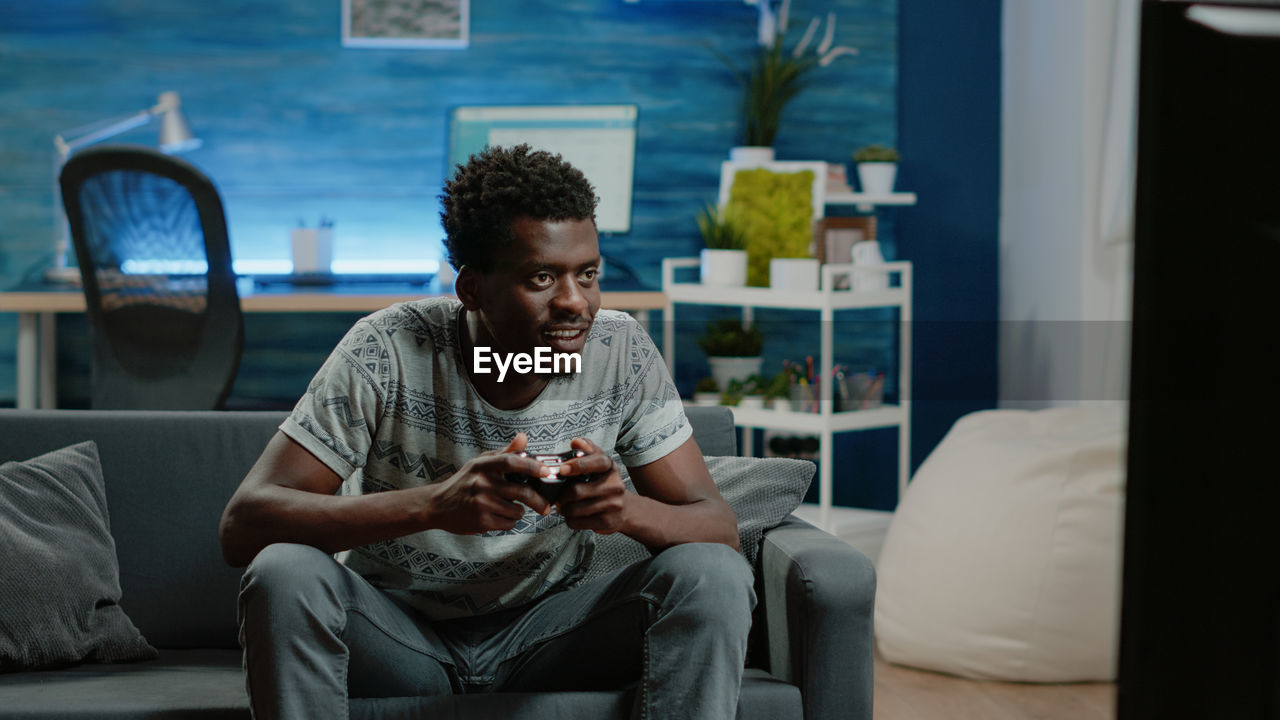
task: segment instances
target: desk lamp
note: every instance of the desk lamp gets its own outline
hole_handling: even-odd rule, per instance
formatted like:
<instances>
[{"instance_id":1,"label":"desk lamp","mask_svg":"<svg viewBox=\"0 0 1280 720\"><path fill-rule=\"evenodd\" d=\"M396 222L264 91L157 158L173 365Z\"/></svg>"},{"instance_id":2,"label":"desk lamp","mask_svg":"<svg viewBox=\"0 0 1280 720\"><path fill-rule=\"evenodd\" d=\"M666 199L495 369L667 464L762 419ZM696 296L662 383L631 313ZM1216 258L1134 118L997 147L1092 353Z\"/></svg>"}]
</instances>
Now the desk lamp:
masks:
<instances>
[{"instance_id":1,"label":"desk lamp","mask_svg":"<svg viewBox=\"0 0 1280 720\"><path fill-rule=\"evenodd\" d=\"M110 138L150 123L158 118L160 122L158 146L162 152L173 154L188 151L199 147L203 141L193 136L180 109L181 101L177 92L167 91L160 94L155 105L126 116L101 121L58 134L53 141L57 151L54 179L55 226L58 234L54 267L48 269L45 274L46 282L73 283L79 281L79 269L68 266L70 236L59 188L58 177L63 165L75 150Z\"/></svg>"}]
</instances>

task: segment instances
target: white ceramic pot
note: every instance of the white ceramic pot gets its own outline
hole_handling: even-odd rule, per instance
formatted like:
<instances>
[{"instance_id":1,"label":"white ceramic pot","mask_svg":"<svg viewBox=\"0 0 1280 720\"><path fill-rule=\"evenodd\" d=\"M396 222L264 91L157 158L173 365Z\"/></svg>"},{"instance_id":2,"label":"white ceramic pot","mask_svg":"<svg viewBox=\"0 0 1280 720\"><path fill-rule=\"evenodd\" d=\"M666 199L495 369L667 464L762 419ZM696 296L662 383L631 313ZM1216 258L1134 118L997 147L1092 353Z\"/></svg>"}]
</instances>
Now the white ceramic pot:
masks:
<instances>
[{"instance_id":1,"label":"white ceramic pot","mask_svg":"<svg viewBox=\"0 0 1280 720\"><path fill-rule=\"evenodd\" d=\"M693 404L699 406L715 406L720 404L721 394L718 392L696 392L693 397Z\"/></svg>"},{"instance_id":2,"label":"white ceramic pot","mask_svg":"<svg viewBox=\"0 0 1280 720\"><path fill-rule=\"evenodd\" d=\"M700 275L701 283L705 285L729 287L743 287L746 283L748 260L747 250L714 249L702 249L700 256Z\"/></svg>"},{"instance_id":3,"label":"white ceramic pot","mask_svg":"<svg viewBox=\"0 0 1280 720\"><path fill-rule=\"evenodd\" d=\"M762 358L758 356L754 357L721 357L713 356L708 358L711 366L711 373L718 386L723 389L728 388L731 380L745 381L750 375L759 373L762 363Z\"/></svg>"},{"instance_id":4,"label":"white ceramic pot","mask_svg":"<svg viewBox=\"0 0 1280 720\"><path fill-rule=\"evenodd\" d=\"M887 195L892 193L896 178L897 164L884 162L864 162L857 164L857 172L862 192L873 195Z\"/></svg>"},{"instance_id":5,"label":"white ceramic pot","mask_svg":"<svg viewBox=\"0 0 1280 720\"><path fill-rule=\"evenodd\" d=\"M739 408L748 409L764 409L764 398L760 395L746 395L741 398L738 405Z\"/></svg>"},{"instance_id":6,"label":"white ceramic pot","mask_svg":"<svg viewBox=\"0 0 1280 720\"><path fill-rule=\"evenodd\" d=\"M873 271L869 270L885 263L878 241L870 240L857 243L851 249L852 259L856 269L852 274L852 290L866 292L887 290L889 286L889 280L888 273L884 271Z\"/></svg>"},{"instance_id":7,"label":"white ceramic pot","mask_svg":"<svg viewBox=\"0 0 1280 720\"><path fill-rule=\"evenodd\" d=\"M820 264L818 260L813 258L772 258L770 262L770 288L778 290L804 292L810 292L818 289L819 281Z\"/></svg>"},{"instance_id":8,"label":"white ceramic pot","mask_svg":"<svg viewBox=\"0 0 1280 720\"><path fill-rule=\"evenodd\" d=\"M766 163L773 162L775 158L774 148L770 146L737 146L730 149L730 160L735 162L754 163Z\"/></svg>"}]
</instances>

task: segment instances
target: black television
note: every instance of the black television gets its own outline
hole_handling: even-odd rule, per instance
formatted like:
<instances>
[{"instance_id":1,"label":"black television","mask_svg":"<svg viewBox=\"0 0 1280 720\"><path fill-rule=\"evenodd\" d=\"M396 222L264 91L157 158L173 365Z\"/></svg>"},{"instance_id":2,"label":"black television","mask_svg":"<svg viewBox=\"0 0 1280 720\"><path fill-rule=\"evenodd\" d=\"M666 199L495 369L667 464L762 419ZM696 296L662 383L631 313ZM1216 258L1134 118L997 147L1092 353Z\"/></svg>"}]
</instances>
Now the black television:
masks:
<instances>
[{"instance_id":1,"label":"black television","mask_svg":"<svg viewBox=\"0 0 1280 720\"><path fill-rule=\"evenodd\" d=\"M1280 198L1280 2L1179 2L1147 0L1141 10L1129 447L1117 707L1119 720L1229 718L1280 719L1280 441Z\"/></svg>"}]
</instances>

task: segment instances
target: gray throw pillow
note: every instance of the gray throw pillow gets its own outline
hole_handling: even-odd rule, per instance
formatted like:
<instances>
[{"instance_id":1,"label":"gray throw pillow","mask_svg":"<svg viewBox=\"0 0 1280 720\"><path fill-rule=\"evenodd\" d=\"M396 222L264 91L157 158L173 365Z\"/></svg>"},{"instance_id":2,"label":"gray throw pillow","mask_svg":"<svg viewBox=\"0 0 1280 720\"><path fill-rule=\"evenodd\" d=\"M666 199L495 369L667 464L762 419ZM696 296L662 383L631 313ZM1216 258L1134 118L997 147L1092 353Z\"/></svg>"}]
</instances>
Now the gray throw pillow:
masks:
<instances>
[{"instance_id":1,"label":"gray throw pillow","mask_svg":"<svg viewBox=\"0 0 1280 720\"><path fill-rule=\"evenodd\" d=\"M87 661L114 662L155 658L158 652L148 644L118 604L121 596L115 547L110 531L103 478L96 443L84 442L25 461L0 464L0 565L0 671L36 670Z\"/></svg>"},{"instance_id":2,"label":"gray throw pillow","mask_svg":"<svg viewBox=\"0 0 1280 720\"><path fill-rule=\"evenodd\" d=\"M781 523L802 501L816 471L815 464L807 460L726 456L710 456L705 458L708 469L721 493L737 515L741 553L754 568L764 533ZM595 553L586 574L586 580L593 580L616 569L650 557L650 553L644 545L620 533L595 536ZM621 475L629 490L634 491L634 486L624 466Z\"/></svg>"}]
</instances>

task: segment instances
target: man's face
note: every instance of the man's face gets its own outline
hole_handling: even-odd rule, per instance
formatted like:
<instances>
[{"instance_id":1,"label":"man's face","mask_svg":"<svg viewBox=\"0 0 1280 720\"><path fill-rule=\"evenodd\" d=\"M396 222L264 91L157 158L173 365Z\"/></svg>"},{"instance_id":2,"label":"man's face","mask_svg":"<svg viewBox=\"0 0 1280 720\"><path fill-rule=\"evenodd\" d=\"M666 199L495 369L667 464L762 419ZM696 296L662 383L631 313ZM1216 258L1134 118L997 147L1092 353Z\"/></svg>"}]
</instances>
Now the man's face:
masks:
<instances>
[{"instance_id":1,"label":"man's face","mask_svg":"<svg viewBox=\"0 0 1280 720\"><path fill-rule=\"evenodd\" d=\"M600 302L598 279L600 260L596 230L590 220L549 221L519 218L512 225L514 241L504 250L493 271L483 275L480 308L483 328L490 337L477 340L477 346L492 341L494 350L506 353L532 353L537 346L549 347L553 353L581 353Z\"/></svg>"}]
</instances>

